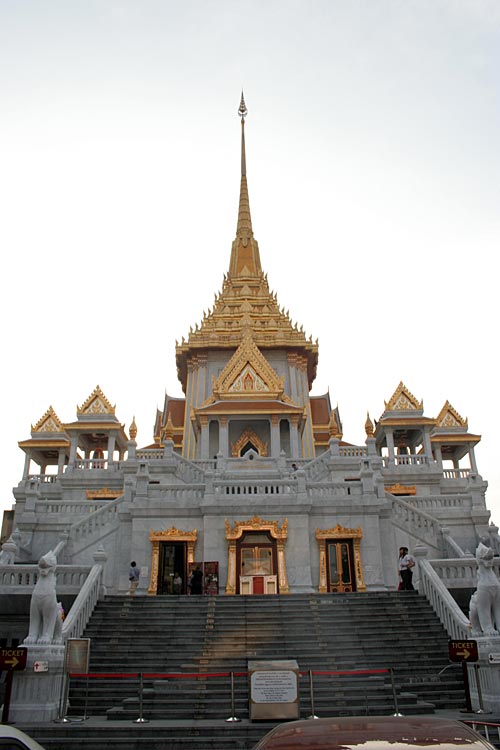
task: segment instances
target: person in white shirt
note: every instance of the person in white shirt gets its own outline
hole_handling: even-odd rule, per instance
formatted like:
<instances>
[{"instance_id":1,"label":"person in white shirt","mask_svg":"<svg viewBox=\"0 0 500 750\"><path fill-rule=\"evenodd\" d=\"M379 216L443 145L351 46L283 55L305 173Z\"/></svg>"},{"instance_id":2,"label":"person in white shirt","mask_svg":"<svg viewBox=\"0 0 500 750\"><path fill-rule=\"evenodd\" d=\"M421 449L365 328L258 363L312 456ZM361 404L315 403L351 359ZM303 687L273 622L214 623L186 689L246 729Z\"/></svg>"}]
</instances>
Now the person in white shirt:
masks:
<instances>
[{"instance_id":1,"label":"person in white shirt","mask_svg":"<svg viewBox=\"0 0 500 750\"><path fill-rule=\"evenodd\" d=\"M400 590L407 591L413 591L414 589L412 582L413 573L412 569L415 565L415 560L413 556L409 554L407 547L400 547L399 551L398 566L401 582Z\"/></svg>"}]
</instances>

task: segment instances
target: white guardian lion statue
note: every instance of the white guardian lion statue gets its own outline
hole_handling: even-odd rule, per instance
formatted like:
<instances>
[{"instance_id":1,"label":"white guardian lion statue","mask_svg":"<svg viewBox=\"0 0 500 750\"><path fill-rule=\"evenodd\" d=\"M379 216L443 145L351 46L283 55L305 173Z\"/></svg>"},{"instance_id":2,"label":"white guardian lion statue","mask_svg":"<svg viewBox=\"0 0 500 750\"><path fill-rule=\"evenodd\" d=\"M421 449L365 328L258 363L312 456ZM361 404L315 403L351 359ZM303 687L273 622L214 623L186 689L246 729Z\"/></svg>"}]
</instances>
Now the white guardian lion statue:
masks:
<instances>
[{"instance_id":1,"label":"white guardian lion statue","mask_svg":"<svg viewBox=\"0 0 500 750\"><path fill-rule=\"evenodd\" d=\"M476 549L476 560L478 565L477 576L477 589L472 596L470 602L470 618L473 636L494 636L499 635L500 621L500 582L493 569L494 551L481 542Z\"/></svg>"},{"instance_id":2,"label":"white guardian lion statue","mask_svg":"<svg viewBox=\"0 0 500 750\"><path fill-rule=\"evenodd\" d=\"M62 642L62 620L56 597L56 573L57 559L53 551L50 551L39 559L39 575L32 594L30 608L30 616L29 633L23 644L57 644Z\"/></svg>"}]
</instances>

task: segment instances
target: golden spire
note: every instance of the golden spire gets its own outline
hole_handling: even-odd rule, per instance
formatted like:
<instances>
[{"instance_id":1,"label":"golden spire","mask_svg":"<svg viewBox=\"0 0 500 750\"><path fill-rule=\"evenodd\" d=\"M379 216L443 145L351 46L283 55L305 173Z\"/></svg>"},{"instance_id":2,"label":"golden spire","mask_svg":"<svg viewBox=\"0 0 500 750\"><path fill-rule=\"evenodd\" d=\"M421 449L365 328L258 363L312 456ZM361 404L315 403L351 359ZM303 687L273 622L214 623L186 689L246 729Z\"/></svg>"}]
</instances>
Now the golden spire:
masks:
<instances>
[{"instance_id":1,"label":"golden spire","mask_svg":"<svg viewBox=\"0 0 500 750\"><path fill-rule=\"evenodd\" d=\"M244 96L242 92L238 113L241 119L241 175L240 194L236 237L232 247L229 275L233 277L244 276L260 276L262 272L258 245L253 236L246 171L245 122L247 111Z\"/></svg>"},{"instance_id":2,"label":"golden spire","mask_svg":"<svg viewBox=\"0 0 500 750\"><path fill-rule=\"evenodd\" d=\"M374 436L374 426L372 422L368 412L367 411L367 416L365 424L365 429L366 437L369 438L373 438Z\"/></svg>"}]
</instances>

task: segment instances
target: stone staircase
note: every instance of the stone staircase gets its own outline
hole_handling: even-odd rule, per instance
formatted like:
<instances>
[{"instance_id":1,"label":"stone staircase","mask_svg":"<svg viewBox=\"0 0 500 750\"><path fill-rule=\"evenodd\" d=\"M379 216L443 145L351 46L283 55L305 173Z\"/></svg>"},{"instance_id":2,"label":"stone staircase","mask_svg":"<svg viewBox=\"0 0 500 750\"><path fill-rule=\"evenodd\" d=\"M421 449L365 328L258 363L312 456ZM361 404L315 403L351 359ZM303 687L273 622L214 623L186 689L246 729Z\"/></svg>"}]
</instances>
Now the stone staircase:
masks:
<instances>
[{"instance_id":1,"label":"stone staircase","mask_svg":"<svg viewBox=\"0 0 500 750\"><path fill-rule=\"evenodd\" d=\"M447 636L425 598L415 593L390 592L331 596L307 595L233 597L110 597L98 605L84 636L91 638L91 673L143 675L142 716L149 719L199 721L224 719L233 714L242 719L248 719L248 660L296 659L303 675L299 679L301 715L311 714L310 679L314 688L314 710L317 715L344 715L392 713L396 706L405 714L460 708L465 701L460 666L448 668ZM71 680L70 714L132 720L140 715L138 676L120 679L104 678ZM326 674L362 670L393 670L393 674L374 671L370 674ZM234 677L234 699L232 704L230 672ZM183 676L163 678L164 673Z\"/></svg>"}]
</instances>

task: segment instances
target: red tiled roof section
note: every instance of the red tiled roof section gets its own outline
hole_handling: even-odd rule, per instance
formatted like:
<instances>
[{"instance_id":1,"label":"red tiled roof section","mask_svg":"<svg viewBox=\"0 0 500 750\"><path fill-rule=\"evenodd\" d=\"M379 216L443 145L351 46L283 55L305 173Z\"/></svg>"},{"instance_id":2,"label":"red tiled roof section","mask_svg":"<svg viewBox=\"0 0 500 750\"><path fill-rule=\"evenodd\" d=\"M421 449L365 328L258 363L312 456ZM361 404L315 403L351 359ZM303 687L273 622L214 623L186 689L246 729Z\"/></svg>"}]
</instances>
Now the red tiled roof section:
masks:
<instances>
[{"instance_id":1,"label":"red tiled roof section","mask_svg":"<svg viewBox=\"0 0 500 750\"><path fill-rule=\"evenodd\" d=\"M310 402L312 419L313 425L327 425L330 420L330 414L331 410L330 403L329 394L323 394L325 395L311 397Z\"/></svg>"},{"instance_id":2,"label":"red tiled roof section","mask_svg":"<svg viewBox=\"0 0 500 750\"><path fill-rule=\"evenodd\" d=\"M167 420L168 418L168 414L170 414L173 425L177 427L184 425L185 413L185 399L169 399L168 403L167 412Z\"/></svg>"}]
</instances>

